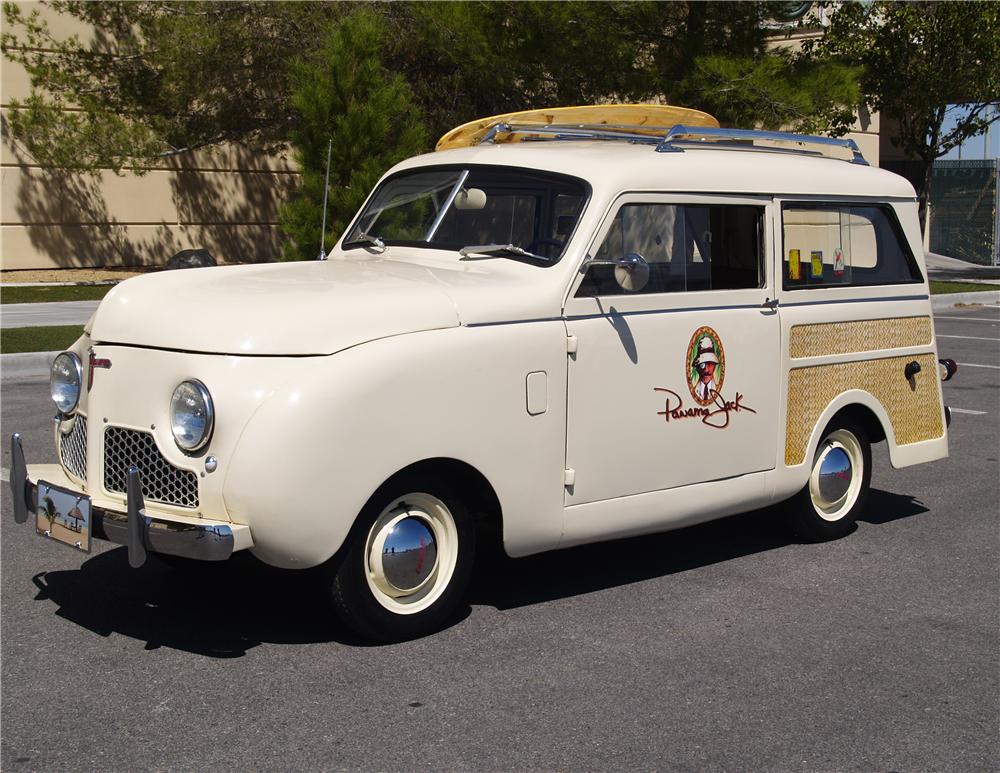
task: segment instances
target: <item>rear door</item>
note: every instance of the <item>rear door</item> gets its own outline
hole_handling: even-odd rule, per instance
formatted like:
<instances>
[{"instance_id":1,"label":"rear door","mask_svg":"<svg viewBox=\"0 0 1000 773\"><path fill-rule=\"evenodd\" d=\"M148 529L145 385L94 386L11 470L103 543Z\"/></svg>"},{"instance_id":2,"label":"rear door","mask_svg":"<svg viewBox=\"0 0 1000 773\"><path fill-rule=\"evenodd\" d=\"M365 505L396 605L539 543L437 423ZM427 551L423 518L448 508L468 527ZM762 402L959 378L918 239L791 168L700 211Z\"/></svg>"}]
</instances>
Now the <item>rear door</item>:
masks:
<instances>
[{"instance_id":1,"label":"rear door","mask_svg":"<svg viewBox=\"0 0 1000 773\"><path fill-rule=\"evenodd\" d=\"M776 455L776 413L779 402L779 326L772 303L770 200L765 198L650 194L627 194L616 201L591 247L592 256L610 260L630 253L641 255L650 268L645 285L641 273L608 266L591 266L572 289L565 308L568 334L575 339L576 353L569 358L567 451L567 506L598 501L773 469Z\"/></svg>"}]
</instances>

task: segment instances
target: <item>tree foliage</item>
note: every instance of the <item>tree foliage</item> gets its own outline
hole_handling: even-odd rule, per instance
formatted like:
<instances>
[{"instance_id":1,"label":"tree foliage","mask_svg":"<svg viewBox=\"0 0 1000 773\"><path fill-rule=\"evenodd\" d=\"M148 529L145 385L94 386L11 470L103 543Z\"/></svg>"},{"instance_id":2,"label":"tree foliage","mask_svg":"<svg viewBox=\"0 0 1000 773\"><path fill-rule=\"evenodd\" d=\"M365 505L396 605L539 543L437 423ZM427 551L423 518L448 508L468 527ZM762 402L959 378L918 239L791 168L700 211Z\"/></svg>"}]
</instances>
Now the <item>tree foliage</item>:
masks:
<instances>
[{"instance_id":1,"label":"tree foliage","mask_svg":"<svg viewBox=\"0 0 1000 773\"><path fill-rule=\"evenodd\" d=\"M145 169L198 148L236 141L264 150L292 141L304 174L300 197L316 203L315 174L323 171L328 136L317 129L328 117L335 141L331 228L348 218L374 168L412 150L418 134L411 124L388 126L382 111L401 112L424 125L426 142L475 117L534 107L652 100L705 109L727 124L842 131L851 116L854 71L829 57L808 61L769 50L765 25L771 3L669 2L432 2L352 3L106 1L51 0L50 6L95 28L94 39L58 39L39 16L6 3L3 53L25 67L33 83L31 96L10 106L8 132L42 165L78 169ZM291 202L282 222L297 244L317 244L304 228L313 204ZM339 27L364 36L368 49L336 32ZM356 176L347 175L347 163L357 166ZM317 100L333 100L326 113ZM308 83L318 77L325 91ZM344 89L360 89L350 99Z\"/></svg>"},{"instance_id":2,"label":"tree foliage","mask_svg":"<svg viewBox=\"0 0 1000 773\"><path fill-rule=\"evenodd\" d=\"M27 14L11 2L4 5L6 28L1 40L5 56L23 65L31 78L32 94L22 102L11 100L9 131L39 163L48 166L83 169L152 165L161 158L232 140L266 147L285 139L294 117L288 97L289 66L294 54L316 46L300 47L295 43L312 38L326 20L343 15L342 4L275 2L82 2L59 0L48 4L55 10L94 27L93 40L63 39L53 34L36 9Z\"/></svg>"},{"instance_id":3,"label":"tree foliage","mask_svg":"<svg viewBox=\"0 0 1000 773\"><path fill-rule=\"evenodd\" d=\"M324 235L324 253L346 227L348 218L356 212L379 177L387 168L424 148L428 139L419 108L414 104L409 86L401 76L388 73L379 58L385 31L380 18L364 10L352 14L340 23L328 23L319 33L321 46L307 56L293 60L290 69L290 105L295 117L288 134L302 178L298 196L281 208L280 221L287 237L284 259L314 259L319 251L327 155L330 150L330 180L327 229Z\"/></svg>"},{"instance_id":4,"label":"tree foliage","mask_svg":"<svg viewBox=\"0 0 1000 773\"><path fill-rule=\"evenodd\" d=\"M861 69L836 61L816 62L799 56L778 51L755 57L725 57L708 55L697 58L692 71L684 83L687 93L702 95L702 107L728 123L737 126L758 126L774 130L785 128L808 133L825 133L837 136L847 133L855 117L855 107L860 101L860 92L857 79Z\"/></svg>"},{"instance_id":5,"label":"tree foliage","mask_svg":"<svg viewBox=\"0 0 1000 773\"><path fill-rule=\"evenodd\" d=\"M900 2L896 0L882 0L868 4L842 3L831 16L831 23L826 35L806 52L817 59L835 57L862 67L860 86L869 107L898 122L898 130L889 140L909 156L920 159L923 167L922 184L917 187L924 210L933 161L970 137L981 134L997 116L988 114L987 105L1000 99L1000 2ZM949 114L949 104L965 103L964 107ZM956 120L950 129L948 119Z\"/></svg>"}]
</instances>

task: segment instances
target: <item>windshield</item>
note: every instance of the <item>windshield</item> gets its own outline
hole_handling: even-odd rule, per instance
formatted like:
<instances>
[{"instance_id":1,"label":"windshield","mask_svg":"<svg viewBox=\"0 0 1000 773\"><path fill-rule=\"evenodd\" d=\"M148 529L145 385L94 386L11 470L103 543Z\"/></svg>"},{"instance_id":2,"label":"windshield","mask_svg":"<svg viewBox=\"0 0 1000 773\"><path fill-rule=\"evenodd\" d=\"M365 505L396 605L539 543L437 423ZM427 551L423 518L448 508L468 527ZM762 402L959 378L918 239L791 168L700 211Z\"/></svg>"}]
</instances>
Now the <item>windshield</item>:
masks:
<instances>
[{"instance_id":1,"label":"windshield","mask_svg":"<svg viewBox=\"0 0 1000 773\"><path fill-rule=\"evenodd\" d=\"M518 247L521 252L494 250L497 255L530 261L542 258L546 263L555 262L561 255L587 200L589 186L575 178L514 168L482 167L471 166L464 168L445 167L423 168L396 175L384 181L354 224L343 244L345 248L371 246L377 238L384 244L460 250L471 245L500 245Z\"/></svg>"}]
</instances>

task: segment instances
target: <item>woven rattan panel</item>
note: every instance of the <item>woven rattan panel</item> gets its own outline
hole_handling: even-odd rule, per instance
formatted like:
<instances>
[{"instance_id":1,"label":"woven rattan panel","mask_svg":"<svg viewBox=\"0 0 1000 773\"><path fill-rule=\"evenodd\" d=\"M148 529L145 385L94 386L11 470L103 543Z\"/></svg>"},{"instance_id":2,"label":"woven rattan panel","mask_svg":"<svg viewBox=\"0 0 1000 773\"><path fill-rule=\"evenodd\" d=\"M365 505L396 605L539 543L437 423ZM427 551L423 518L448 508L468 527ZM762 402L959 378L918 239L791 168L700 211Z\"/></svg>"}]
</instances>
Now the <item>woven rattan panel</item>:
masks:
<instances>
[{"instance_id":1,"label":"woven rattan panel","mask_svg":"<svg viewBox=\"0 0 1000 773\"><path fill-rule=\"evenodd\" d=\"M816 356L826 356L926 345L931 344L932 328L930 317L917 317L869 320L792 326L790 334L789 354L792 359Z\"/></svg>"},{"instance_id":2,"label":"woven rattan panel","mask_svg":"<svg viewBox=\"0 0 1000 773\"><path fill-rule=\"evenodd\" d=\"M888 414L897 444L902 445L938 438L944 434L938 368L932 353L922 355L877 359L793 369L789 372L788 407L786 430L785 464L789 466L803 463L810 437L821 414L835 397L848 390L859 389L868 392L880 402ZM916 359L922 369L910 383L903 375L906 364Z\"/></svg>"}]
</instances>

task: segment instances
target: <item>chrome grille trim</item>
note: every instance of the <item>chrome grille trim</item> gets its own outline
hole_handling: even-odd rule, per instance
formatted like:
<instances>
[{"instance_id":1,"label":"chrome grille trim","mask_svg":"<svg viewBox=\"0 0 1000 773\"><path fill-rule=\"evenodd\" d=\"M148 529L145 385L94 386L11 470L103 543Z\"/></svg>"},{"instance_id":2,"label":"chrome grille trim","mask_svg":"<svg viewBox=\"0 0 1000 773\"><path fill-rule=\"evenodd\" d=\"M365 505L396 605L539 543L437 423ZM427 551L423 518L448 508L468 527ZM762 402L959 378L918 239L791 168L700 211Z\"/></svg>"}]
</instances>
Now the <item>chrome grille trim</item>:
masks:
<instances>
[{"instance_id":1,"label":"chrome grille trim","mask_svg":"<svg viewBox=\"0 0 1000 773\"><path fill-rule=\"evenodd\" d=\"M119 427L110 426L105 429L104 440L104 488L109 492L125 495L127 490L127 471L132 464L139 470L143 498L148 501L188 508L197 508L199 504L198 479L194 472L175 467L160 452L151 433Z\"/></svg>"},{"instance_id":2,"label":"chrome grille trim","mask_svg":"<svg viewBox=\"0 0 1000 773\"><path fill-rule=\"evenodd\" d=\"M59 444L59 455L62 464L67 473L85 483L87 478L87 416L78 413L73 423L72 430L67 434L58 431Z\"/></svg>"}]
</instances>

